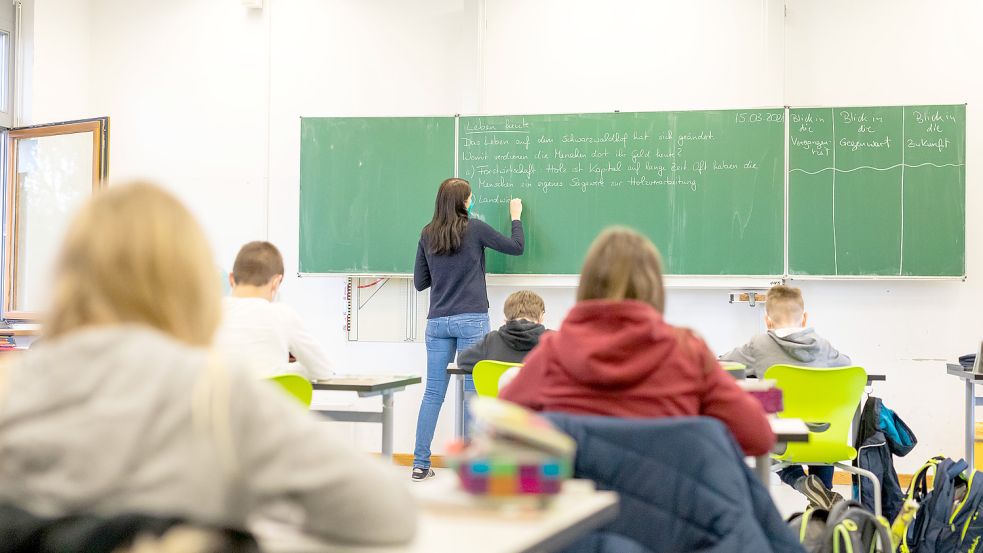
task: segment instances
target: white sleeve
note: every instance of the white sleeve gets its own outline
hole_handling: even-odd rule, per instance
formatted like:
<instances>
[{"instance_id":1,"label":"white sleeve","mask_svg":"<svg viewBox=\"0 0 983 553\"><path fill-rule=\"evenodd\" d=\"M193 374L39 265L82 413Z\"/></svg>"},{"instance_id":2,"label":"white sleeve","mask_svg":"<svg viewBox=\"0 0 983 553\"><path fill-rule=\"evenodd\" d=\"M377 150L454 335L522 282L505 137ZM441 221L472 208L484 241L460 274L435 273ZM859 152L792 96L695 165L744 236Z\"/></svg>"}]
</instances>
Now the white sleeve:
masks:
<instances>
[{"instance_id":1,"label":"white sleeve","mask_svg":"<svg viewBox=\"0 0 983 553\"><path fill-rule=\"evenodd\" d=\"M308 378L315 380L328 378L334 375L333 368L324 351L304 326L298 314L289 306L282 304L275 304L280 312L288 342L288 352L294 356Z\"/></svg>"}]
</instances>

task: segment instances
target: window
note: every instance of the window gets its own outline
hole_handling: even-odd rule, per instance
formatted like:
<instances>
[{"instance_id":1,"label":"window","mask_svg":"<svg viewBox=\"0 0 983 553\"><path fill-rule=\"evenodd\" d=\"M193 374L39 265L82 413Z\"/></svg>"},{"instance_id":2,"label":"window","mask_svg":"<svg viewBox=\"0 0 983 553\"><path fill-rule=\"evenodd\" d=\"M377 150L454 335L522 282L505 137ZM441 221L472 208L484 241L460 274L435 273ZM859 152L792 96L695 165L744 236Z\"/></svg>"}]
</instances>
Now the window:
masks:
<instances>
[{"instance_id":1,"label":"window","mask_svg":"<svg viewBox=\"0 0 983 553\"><path fill-rule=\"evenodd\" d=\"M8 170L5 203L6 234L3 261L3 315L5 319L35 320L48 299L51 267L71 215L80 204L105 183L108 166L108 117L90 120L37 126L10 130L7 134L6 157Z\"/></svg>"},{"instance_id":2,"label":"window","mask_svg":"<svg viewBox=\"0 0 983 553\"><path fill-rule=\"evenodd\" d=\"M0 108L0 112L7 113L11 113L10 98L10 37L10 33L6 31L0 30L0 77Z\"/></svg>"}]
</instances>

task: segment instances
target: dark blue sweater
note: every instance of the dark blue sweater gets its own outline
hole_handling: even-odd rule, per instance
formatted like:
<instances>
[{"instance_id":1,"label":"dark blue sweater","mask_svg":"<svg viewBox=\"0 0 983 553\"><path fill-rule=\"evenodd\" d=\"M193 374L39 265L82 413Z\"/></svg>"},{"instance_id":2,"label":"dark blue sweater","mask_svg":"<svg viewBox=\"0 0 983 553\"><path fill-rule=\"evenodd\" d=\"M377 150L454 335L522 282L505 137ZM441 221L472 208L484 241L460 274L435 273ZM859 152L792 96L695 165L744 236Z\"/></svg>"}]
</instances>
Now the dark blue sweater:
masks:
<instances>
[{"instance_id":1,"label":"dark blue sweater","mask_svg":"<svg viewBox=\"0 0 983 553\"><path fill-rule=\"evenodd\" d=\"M453 254L437 255L430 252L423 235L419 242L414 271L414 284L418 292L431 287L428 319L468 313L484 313L489 309L485 278L485 247L510 255L521 255L524 249L524 235L521 221L512 221L511 238L504 236L479 219L470 219L462 238L461 247Z\"/></svg>"}]
</instances>

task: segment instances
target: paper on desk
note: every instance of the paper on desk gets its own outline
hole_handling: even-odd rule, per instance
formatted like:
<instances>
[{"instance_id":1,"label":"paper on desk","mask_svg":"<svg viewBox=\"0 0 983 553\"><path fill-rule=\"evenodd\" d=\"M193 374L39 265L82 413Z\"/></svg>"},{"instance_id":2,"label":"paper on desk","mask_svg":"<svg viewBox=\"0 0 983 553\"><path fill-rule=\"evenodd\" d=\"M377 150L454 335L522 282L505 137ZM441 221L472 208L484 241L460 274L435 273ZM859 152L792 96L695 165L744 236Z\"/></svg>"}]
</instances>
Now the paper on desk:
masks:
<instances>
[{"instance_id":1,"label":"paper on desk","mask_svg":"<svg viewBox=\"0 0 983 553\"><path fill-rule=\"evenodd\" d=\"M348 408L354 406L360 399L356 392L314 390L312 395L311 410L328 410L342 408ZM367 403L367 408L364 410L369 410L374 404Z\"/></svg>"},{"instance_id":2,"label":"paper on desk","mask_svg":"<svg viewBox=\"0 0 983 553\"><path fill-rule=\"evenodd\" d=\"M738 386L745 391L765 391L770 390L776 387L776 381L773 379L749 379L737 381Z\"/></svg>"}]
</instances>

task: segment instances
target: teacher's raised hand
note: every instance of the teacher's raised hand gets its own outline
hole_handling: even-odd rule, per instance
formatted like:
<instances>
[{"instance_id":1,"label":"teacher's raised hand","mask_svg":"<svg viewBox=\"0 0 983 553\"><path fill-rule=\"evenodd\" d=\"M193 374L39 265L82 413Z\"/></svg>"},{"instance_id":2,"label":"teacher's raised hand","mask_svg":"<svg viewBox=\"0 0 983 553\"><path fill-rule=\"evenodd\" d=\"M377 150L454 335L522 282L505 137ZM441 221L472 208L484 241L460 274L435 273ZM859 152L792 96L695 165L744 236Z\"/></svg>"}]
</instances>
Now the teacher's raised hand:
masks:
<instances>
[{"instance_id":1,"label":"teacher's raised hand","mask_svg":"<svg viewBox=\"0 0 983 553\"><path fill-rule=\"evenodd\" d=\"M510 200L509 207L510 214L512 220L520 220L522 211L522 200L518 198L514 198Z\"/></svg>"}]
</instances>

